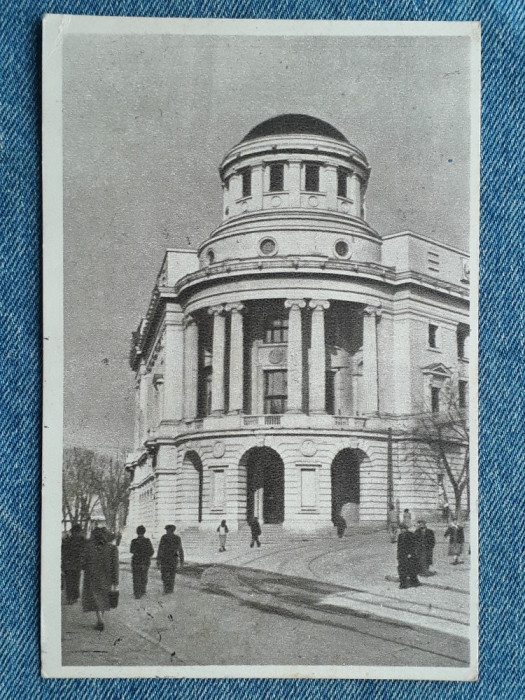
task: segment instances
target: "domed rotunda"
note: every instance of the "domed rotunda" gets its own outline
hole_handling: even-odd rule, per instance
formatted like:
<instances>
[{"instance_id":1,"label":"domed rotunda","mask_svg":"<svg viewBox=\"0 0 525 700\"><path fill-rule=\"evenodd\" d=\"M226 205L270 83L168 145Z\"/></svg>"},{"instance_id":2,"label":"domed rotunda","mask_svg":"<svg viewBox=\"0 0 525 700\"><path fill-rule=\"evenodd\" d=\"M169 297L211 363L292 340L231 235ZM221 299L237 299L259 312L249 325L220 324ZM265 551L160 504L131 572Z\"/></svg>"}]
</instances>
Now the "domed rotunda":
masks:
<instances>
[{"instance_id":1,"label":"domed rotunda","mask_svg":"<svg viewBox=\"0 0 525 700\"><path fill-rule=\"evenodd\" d=\"M132 475L128 524L131 531L141 523L157 538L172 520L179 528L215 529L223 518L234 531L254 518L279 530L306 531L327 529L341 516L348 522L385 522L392 508L408 507L421 514L433 514L438 506L438 488L417 478L410 419L426 405L438 412L447 382L458 382L464 401L468 401L468 254L410 231L381 236L367 224L365 199L371 171L366 156L337 129L319 118L289 113L259 123L225 155L218 170L223 193L222 221L197 250L168 249L149 306L134 335L130 361L136 383L135 446L127 461Z\"/></svg>"}]
</instances>

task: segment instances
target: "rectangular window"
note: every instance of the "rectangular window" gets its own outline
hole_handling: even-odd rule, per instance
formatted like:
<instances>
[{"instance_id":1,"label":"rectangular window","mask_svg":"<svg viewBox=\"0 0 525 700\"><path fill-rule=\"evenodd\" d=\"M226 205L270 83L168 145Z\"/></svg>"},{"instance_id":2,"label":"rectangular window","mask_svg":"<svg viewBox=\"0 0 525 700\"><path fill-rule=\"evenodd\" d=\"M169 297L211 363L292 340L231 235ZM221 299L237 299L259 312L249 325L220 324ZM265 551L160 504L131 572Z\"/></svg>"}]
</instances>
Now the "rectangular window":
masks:
<instances>
[{"instance_id":1,"label":"rectangular window","mask_svg":"<svg viewBox=\"0 0 525 700\"><path fill-rule=\"evenodd\" d=\"M251 196L251 169L247 168L241 171L242 183L242 197L247 197Z\"/></svg>"},{"instance_id":2,"label":"rectangular window","mask_svg":"<svg viewBox=\"0 0 525 700\"><path fill-rule=\"evenodd\" d=\"M439 253L434 251L428 251L427 264L428 262L428 270L432 272L439 273Z\"/></svg>"},{"instance_id":3,"label":"rectangular window","mask_svg":"<svg viewBox=\"0 0 525 700\"><path fill-rule=\"evenodd\" d=\"M284 370L269 370L264 372L264 414L281 414L286 411L287 401L287 372Z\"/></svg>"},{"instance_id":4,"label":"rectangular window","mask_svg":"<svg viewBox=\"0 0 525 700\"><path fill-rule=\"evenodd\" d=\"M315 163L305 163L305 191L312 192L319 192L319 181L320 166Z\"/></svg>"},{"instance_id":5,"label":"rectangular window","mask_svg":"<svg viewBox=\"0 0 525 700\"><path fill-rule=\"evenodd\" d=\"M459 359L465 359L467 355L466 351L467 341L469 334L469 327L463 324L459 324L457 328L456 334L457 342L457 355Z\"/></svg>"},{"instance_id":6,"label":"rectangular window","mask_svg":"<svg viewBox=\"0 0 525 700\"><path fill-rule=\"evenodd\" d=\"M270 182L269 189L271 192L280 191L284 191L284 163L280 162L270 164Z\"/></svg>"},{"instance_id":7,"label":"rectangular window","mask_svg":"<svg viewBox=\"0 0 525 700\"><path fill-rule=\"evenodd\" d=\"M347 198L347 191L348 171L343 168L337 168L337 196Z\"/></svg>"},{"instance_id":8,"label":"rectangular window","mask_svg":"<svg viewBox=\"0 0 525 700\"><path fill-rule=\"evenodd\" d=\"M325 409L328 415L335 415L335 371L327 371L326 374L325 397Z\"/></svg>"},{"instance_id":9,"label":"rectangular window","mask_svg":"<svg viewBox=\"0 0 525 700\"><path fill-rule=\"evenodd\" d=\"M212 500L214 509L223 509L226 500L225 477L225 471L222 469L217 469L212 471Z\"/></svg>"},{"instance_id":10,"label":"rectangular window","mask_svg":"<svg viewBox=\"0 0 525 700\"><path fill-rule=\"evenodd\" d=\"M463 409L463 408L467 408L468 400L468 383L464 380L460 380L458 384L458 399L459 407Z\"/></svg>"},{"instance_id":11,"label":"rectangular window","mask_svg":"<svg viewBox=\"0 0 525 700\"><path fill-rule=\"evenodd\" d=\"M439 413L440 395L440 388L436 387L431 387L431 407L432 413Z\"/></svg>"},{"instance_id":12,"label":"rectangular window","mask_svg":"<svg viewBox=\"0 0 525 700\"><path fill-rule=\"evenodd\" d=\"M313 468L301 468L301 508L307 510L313 510L317 507L316 488L316 470Z\"/></svg>"},{"instance_id":13,"label":"rectangular window","mask_svg":"<svg viewBox=\"0 0 525 700\"><path fill-rule=\"evenodd\" d=\"M274 318L267 319L265 324L264 341L266 343L286 343L288 340L288 318Z\"/></svg>"},{"instance_id":14,"label":"rectangular window","mask_svg":"<svg viewBox=\"0 0 525 700\"><path fill-rule=\"evenodd\" d=\"M428 346L431 348L437 348L437 342L438 326L433 324L429 324L428 329Z\"/></svg>"}]
</instances>

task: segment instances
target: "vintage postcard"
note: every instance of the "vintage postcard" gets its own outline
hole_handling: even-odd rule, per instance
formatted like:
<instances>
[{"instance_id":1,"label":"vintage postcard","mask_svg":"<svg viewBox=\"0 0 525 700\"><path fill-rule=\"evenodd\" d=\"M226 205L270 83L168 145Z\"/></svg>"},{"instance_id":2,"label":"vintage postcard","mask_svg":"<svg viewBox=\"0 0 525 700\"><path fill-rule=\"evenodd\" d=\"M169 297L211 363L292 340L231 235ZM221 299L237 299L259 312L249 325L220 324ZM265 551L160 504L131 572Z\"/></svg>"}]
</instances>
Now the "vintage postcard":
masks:
<instances>
[{"instance_id":1,"label":"vintage postcard","mask_svg":"<svg viewBox=\"0 0 525 700\"><path fill-rule=\"evenodd\" d=\"M115 676L473 679L477 678L477 324L480 80L480 26L475 23L439 23L149 19L49 15L43 27L44 372L42 588L42 673L49 677Z\"/></svg>"}]
</instances>

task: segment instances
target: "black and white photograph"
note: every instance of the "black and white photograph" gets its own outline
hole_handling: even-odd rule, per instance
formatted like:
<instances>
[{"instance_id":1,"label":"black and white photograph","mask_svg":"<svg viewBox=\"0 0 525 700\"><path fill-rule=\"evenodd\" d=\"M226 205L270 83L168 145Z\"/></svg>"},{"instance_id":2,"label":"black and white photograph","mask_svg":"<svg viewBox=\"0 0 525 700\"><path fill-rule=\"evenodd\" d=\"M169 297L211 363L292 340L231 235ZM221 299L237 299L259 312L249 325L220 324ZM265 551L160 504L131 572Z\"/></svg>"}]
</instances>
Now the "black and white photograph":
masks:
<instances>
[{"instance_id":1,"label":"black and white photograph","mask_svg":"<svg viewBox=\"0 0 525 700\"><path fill-rule=\"evenodd\" d=\"M44 388L42 543L42 673L49 677L216 677L477 679L478 580L477 511L477 313L479 190L480 32L478 23L148 19L47 15L43 29Z\"/></svg>"}]
</instances>

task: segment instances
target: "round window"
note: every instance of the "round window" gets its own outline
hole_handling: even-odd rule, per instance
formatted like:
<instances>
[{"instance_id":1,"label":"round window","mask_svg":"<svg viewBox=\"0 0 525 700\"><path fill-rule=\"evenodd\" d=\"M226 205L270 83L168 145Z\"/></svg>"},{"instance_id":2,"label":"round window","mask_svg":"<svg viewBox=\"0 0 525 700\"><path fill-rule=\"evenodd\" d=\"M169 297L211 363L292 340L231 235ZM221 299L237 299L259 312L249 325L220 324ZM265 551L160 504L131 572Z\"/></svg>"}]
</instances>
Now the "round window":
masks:
<instances>
[{"instance_id":1,"label":"round window","mask_svg":"<svg viewBox=\"0 0 525 700\"><path fill-rule=\"evenodd\" d=\"M260 250L262 254L268 256L273 255L276 251L276 242L271 238L264 238L260 243Z\"/></svg>"},{"instance_id":2,"label":"round window","mask_svg":"<svg viewBox=\"0 0 525 700\"><path fill-rule=\"evenodd\" d=\"M342 240L340 240L336 242L335 246L335 250L336 254L340 257L347 257L349 253L349 246L347 242Z\"/></svg>"},{"instance_id":3,"label":"round window","mask_svg":"<svg viewBox=\"0 0 525 700\"><path fill-rule=\"evenodd\" d=\"M211 249L209 249L206 254L207 261L210 265L214 263L215 257L214 251Z\"/></svg>"}]
</instances>

